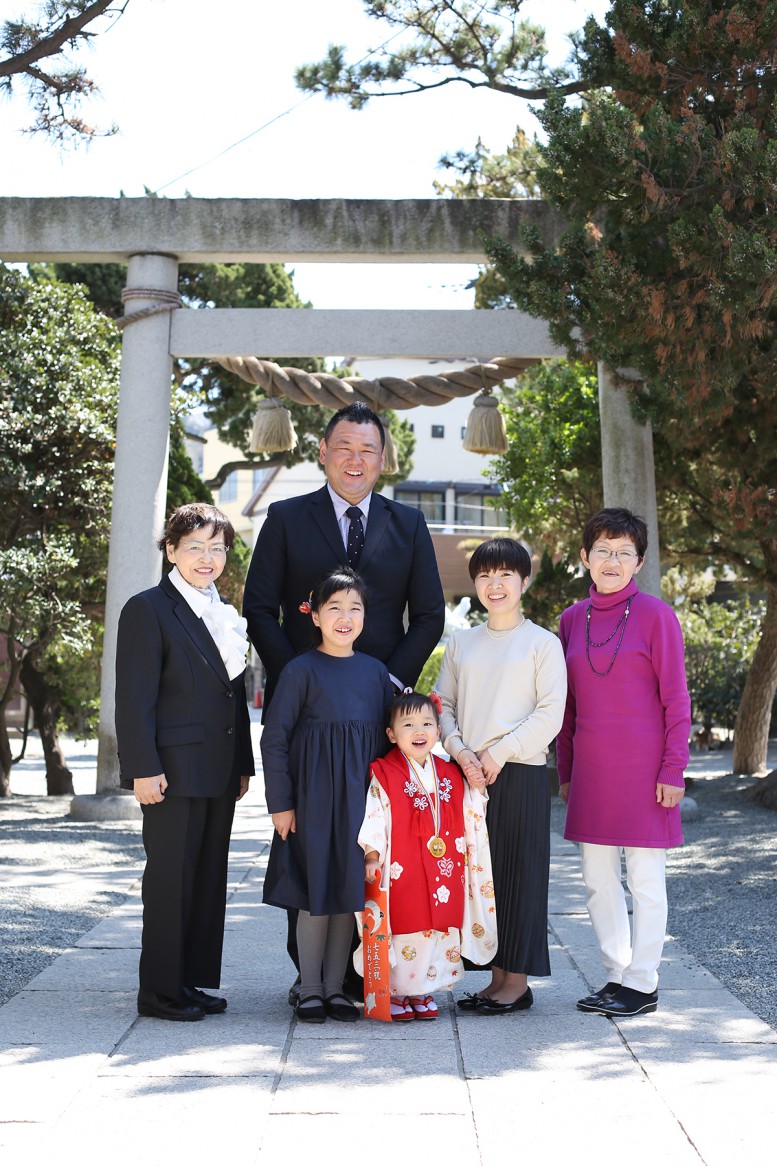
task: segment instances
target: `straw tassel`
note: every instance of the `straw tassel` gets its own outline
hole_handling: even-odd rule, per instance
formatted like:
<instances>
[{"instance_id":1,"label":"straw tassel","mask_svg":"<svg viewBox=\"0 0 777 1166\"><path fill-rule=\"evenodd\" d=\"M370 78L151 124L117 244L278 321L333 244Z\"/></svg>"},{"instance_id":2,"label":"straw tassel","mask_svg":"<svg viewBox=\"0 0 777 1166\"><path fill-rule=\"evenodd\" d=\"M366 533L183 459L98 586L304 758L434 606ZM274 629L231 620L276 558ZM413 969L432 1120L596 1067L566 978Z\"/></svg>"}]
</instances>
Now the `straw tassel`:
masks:
<instances>
[{"instance_id":1,"label":"straw tassel","mask_svg":"<svg viewBox=\"0 0 777 1166\"><path fill-rule=\"evenodd\" d=\"M398 457L395 443L391 434L388 422L383 416L379 416L383 426L385 438L384 457L384 464L383 473L386 475L395 475L399 472Z\"/></svg>"},{"instance_id":2,"label":"straw tassel","mask_svg":"<svg viewBox=\"0 0 777 1166\"><path fill-rule=\"evenodd\" d=\"M497 401L491 394L490 390L483 390L475 399L468 421L462 447L467 451L483 454L505 454L509 447L503 416L499 410Z\"/></svg>"},{"instance_id":3,"label":"straw tassel","mask_svg":"<svg viewBox=\"0 0 777 1166\"><path fill-rule=\"evenodd\" d=\"M254 419L252 434L249 448L252 453L268 453L287 452L293 450L297 444L297 438L289 410L276 398L268 398L259 401Z\"/></svg>"}]
</instances>

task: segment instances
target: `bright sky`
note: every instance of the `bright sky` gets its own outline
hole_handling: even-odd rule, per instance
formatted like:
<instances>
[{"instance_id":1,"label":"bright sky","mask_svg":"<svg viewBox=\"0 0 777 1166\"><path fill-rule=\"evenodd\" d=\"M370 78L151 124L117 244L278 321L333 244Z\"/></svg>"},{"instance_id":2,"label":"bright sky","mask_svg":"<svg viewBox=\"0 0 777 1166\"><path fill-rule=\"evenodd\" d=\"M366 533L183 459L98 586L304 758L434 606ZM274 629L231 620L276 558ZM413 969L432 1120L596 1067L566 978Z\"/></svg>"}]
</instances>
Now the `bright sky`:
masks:
<instances>
[{"instance_id":1,"label":"bright sky","mask_svg":"<svg viewBox=\"0 0 777 1166\"><path fill-rule=\"evenodd\" d=\"M145 185L167 196L295 198L431 198L440 155L474 145L479 135L491 150L503 150L518 124L531 134L537 126L525 102L458 84L418 96L379 98L357 113L345 103L302 94L294 85L295 67L323 58L330 43L346 44L352 61L386 40L392 31L383 23L367 18L358 0L163 0L130 0L126 13L82 57L101 94L83 109L86 120L103 127L118 124L119 133L64 152L42 138L21 133L33 118L21 92L9 100L0 96L0 196L142 196ZM294 269L296 290L316 307L471 308L473 294L463 289L476 270L469 266L362 266L305 264ZM551 61L562 62L568 54L567 33L582 26L589 12L601 19L609 0L526 0L525 17L546 25ZM35 0L0 0L0 20L34 11ZM246 138L214 162L210 159Z\"/></svg>"}]
</instances>

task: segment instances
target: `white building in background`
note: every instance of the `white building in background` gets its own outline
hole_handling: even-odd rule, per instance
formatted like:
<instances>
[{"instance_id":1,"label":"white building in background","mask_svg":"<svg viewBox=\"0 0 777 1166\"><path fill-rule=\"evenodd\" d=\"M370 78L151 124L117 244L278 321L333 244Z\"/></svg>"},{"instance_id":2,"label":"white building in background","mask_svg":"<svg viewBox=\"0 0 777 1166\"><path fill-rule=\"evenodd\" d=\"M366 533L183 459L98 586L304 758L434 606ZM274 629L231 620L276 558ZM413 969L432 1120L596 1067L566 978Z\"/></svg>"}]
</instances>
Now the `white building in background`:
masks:
<instances>
[{"instance_id":1,"label":"white building in background","mask_svg":"<svg viewBox=\"0 0 777 1166\"><path fill-rule=\"evenodd\" d=\"M455 602L474 591L466 568L466 555L460 544L466 540L482 540L508 531L507 516L493 504L499 499L499 486L485 475L491 457L464 451L462 441L475 396L453 399L441 406L422 406L398 412L413 428L416 443L413 458L413 469L408 479L385 487L382 493L423 511L432 536L447 602ZM308 493L323 486L325 479L320 465L307 462L290 467L233 470L222 487L213 493L216 501L245 540L252 546L270 505L276 501ZM451 368L462 368L468 361L454 361L375 358L352 358L347 364L367 379L388 376L407 378L423 372L437 374ZM205 480L212 479L223 464L241 458L241 453L223 443L214 427L186 425L191 434L190 451L197 470Z\"/></svg>"}]
</instances>

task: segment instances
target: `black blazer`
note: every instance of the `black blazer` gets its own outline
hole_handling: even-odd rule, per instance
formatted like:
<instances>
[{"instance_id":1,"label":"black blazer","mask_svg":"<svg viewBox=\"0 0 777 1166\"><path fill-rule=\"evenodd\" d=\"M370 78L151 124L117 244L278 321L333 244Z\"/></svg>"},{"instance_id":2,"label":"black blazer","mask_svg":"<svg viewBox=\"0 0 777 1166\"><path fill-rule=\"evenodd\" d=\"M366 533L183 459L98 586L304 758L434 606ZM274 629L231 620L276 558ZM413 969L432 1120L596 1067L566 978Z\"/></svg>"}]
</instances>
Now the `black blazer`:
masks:
<instances>
[{"instance_id":1,"label":"black blazer","mask_svg":"<svg viewBox=\"0 0 777 1166\"><path fill-rule=\"evenodd\" d=\"M364 631L356 643L357 650L383 661L389 672L405 685L414 685L444 629L444 599L431 538L421 511L372 493L364 546L357 569L369 589ZM267 671L266 705L269 701L281 670L292 657L312 646L311 617L297 610L321 576L345 561L345 549L327 486L315 492L272 504L257 539L245 585L243 610L248 622L248 633ZM406 606L409 626L403 625Z\"/></svg>"},{"instance_id":2,"label":"black blazer","mask_svg":"<svg viewBox=\"0 0 777 1166\"><path fill-rule=\"evenodd\" d=\"M116 727L122 787L132 788L134 779L164 773L168 782L167 796L217 797L238 784L239 775L253 775L254 766L243 674L231 682L212 636L166 576L157 586L134 596L125 604L119 619L116 670Z\"/></svg>"}]
</instances>

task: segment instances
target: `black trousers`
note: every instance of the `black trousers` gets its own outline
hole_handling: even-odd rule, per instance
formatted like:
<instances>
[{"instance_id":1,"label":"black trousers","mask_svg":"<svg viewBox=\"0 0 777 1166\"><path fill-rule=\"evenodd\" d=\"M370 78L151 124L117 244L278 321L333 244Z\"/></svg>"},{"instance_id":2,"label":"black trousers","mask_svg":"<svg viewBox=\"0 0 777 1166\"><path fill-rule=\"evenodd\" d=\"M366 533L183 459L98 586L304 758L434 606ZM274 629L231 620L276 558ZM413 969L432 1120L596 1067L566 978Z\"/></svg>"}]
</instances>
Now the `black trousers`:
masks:
<instances>
[{"instance_id":1,"label":"black trousers","mask_svg":"<svg viewBox=\"0 0 777 1166\"><path fill-rule=\"evenodd\" d=\"M162 803L143 806L143 839L147 860L142 886L143 928L139 975L141 988L178 999L182 987L218 988L220 980L226 901L228 847L235 808L235 792L231 790L217 798L166 797Z\"/></svg>"}]
</instances>

